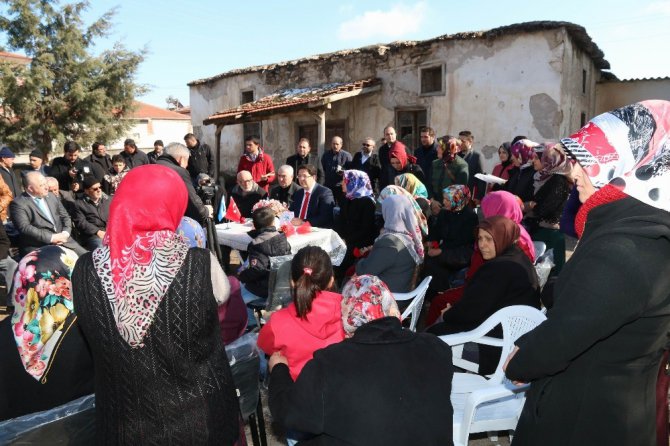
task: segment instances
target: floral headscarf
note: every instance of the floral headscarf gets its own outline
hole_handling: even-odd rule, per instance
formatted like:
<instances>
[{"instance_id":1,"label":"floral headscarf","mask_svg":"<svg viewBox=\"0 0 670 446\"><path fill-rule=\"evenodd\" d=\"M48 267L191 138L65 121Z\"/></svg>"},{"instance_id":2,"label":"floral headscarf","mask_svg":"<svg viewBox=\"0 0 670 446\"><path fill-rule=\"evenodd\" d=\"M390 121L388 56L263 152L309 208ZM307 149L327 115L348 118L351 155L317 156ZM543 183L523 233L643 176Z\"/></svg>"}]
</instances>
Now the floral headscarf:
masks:
<instances>
[{"instance_id":1,"label":"floral headscarf","mask_svg":"<svg viewBox=\"0 0 670 446\"><path fill-rule=\"evenodd\" d=\"M181 221L176 231L182 237L189 247L193 247L206 248L206 234L202 226L192 218L184 216Z\"/></svg>"},{"instance_id":2,"label":"floral headscarf","mask_svg":"<svg viewBox=\"0 0 670 446\"><path fill-rule=\"evenodd\" d=\"M585 126L572 136L561 140L561 144L568 152L582 166L596 188L611 184L629 196L659 209L670 211L670 194L668 186L670 182L670 101L650 100L629 105L600 115L594 118Z\"/></svg>"},{"instance_id":3,"label":"floral headscarf","mask_svg":"<svg viewBox=\"0 0 670 446\"><path fill-rule=\"evenodd\" d=\"M572 169L572 164L565 153L560 148L560 146L557 147L552 144L546 147L541 156L540 160L542 165L542 169L534 174L534 191L535 193L550 179L552 175L569 175Z\"/></svg>"},{"instance_id":4,"label":"floral headscarf","mask_svg":"<svg viewBox=\"0 0 670 446\"><path fill-rule=\"evenodd\" d=\"M346 337L352 337L357 328L367 323L384 317L391 316L396 317L400 320L400 313L393 295L385 283L375 275L362 275L360 276L354 276L344 287L342 293L343 297L341 305L342 309L342 320Z\"/></svg>"},{"instance_id":5,"label":"floral headscarf","mask_svg":"<svg viewBox=\"0 0 670 446\"><path fill-rule=\"evenodd\" d=\"M350 200L363 197L371 197L372 199L373 192L370 180L366 172L358 170L345 170L343 174L346 190L346 198Z\"/></svg>"},{"instance_id":6,"label":"floral headscarf","mask_svg":"<svg viewBox=\"0 0 670 446\"><path fill-rule=\"evenodd\" d=\"M529 163L532 159L535 152L536 147L541 145L528 139L521 139L515 143L511 146L510 150L513 156L521 158L521 162L522 166L529 165Z\"/></svg>"},{"instance_id":7,"label":"floral headscarf","mask_svg":"<svg viewBox=\"0 0 670 446\"><path fill-rule=\"evenodd\" d=\"M398 238L408 250L414 261L417 265L423 263L424 253L421 231L416 218L414 210L410 201L411 197L398 195L391 195L382 201L382 215L384 219L384 226L380 233L379 237L392 236Z\"/></svg>"},{"instance_id":8,"label":"floral headscarf","mask_svg":"<svg viewBox=\"0 0 670 446\"><path fill-rule=\"evenodd\" d=\"M459 212L463 210L469 203L471 198L471 194L469 188L464 185L453 185L443 189L443 195L449 202L449 207L446 209L452 212Z\"/></svg>"},{"instance_id":9,"label":"floral headscarf","mask_svg":"<svg viewBox=\"0 0 670 446\"><path fill-rule=\"evenodd\" d=\"M532 257L531 261L535 261L535 250L533 242L527 231L521 224L523 216L520 199L511 193L506 191L494 191L485 195L481 202L481 208L483 216L487 218L498 215L506 217L512 220L519 226L520 232L519 238L522 240Z\"/></svg>"},{"instance_id":10,"label":"floral headscarf","mask_svg":"<svg viewBox=\"0 0 670 446\"><path fill-rule=\"evenodd\" d=\"M413 174L409 173L405 173L395 177L394 181L396 185L401 187L408 191L412 196L417 197L422 197L428 199L428 194L425 185Z\"/></svg>"},{"instance_id":11,"label":"floral headscarf","mask_svg":"<svg viewBox=\"0 0 670 446\"><path fill-rule=\"evenodd\" d=\"M421 209L421 208L417 202L411 194L403 188L395 185L389 185L384 188L380 193L378 199L378 203L382 203L388 197L394 195L401 195L405 196L409 198L411 203L414 210L415 216L419 224L421 231L424 235L428 235L428 229L427 220Z\"/></svg>"},{"instance_id":12,"label":"floral headscarf","mask_svg":"<svg viewBox=\"0 0 670 446\"><path fill-rule=\"evenodd\" d=\"M185 184L175 171L160 165L144 165L132 169L121 183L111 204L106 234L101 247L92 252L93 262L106 294L120 335L133 348L144 347L143 339L152 323L155 312L184 261L189 248L182 237L175 232L187 206L188 194ZM151 189L145 186L151 184Z\"/></svg>"},{"instance_id":13,"label":"floral headscarf","mask_svg":"<svg viewBox=\"0 0 670 446\"><path fill-rule=\"evenodd\" d=\"M22 364L28 373L36 379L44 383L59 346L76 319L71 292L71 274L78 257L73 251L56 245L48 245L29 253L21 260L14 276L14 287L13 304L15 308L11 323Z\"/></svg>"}]
</instances>

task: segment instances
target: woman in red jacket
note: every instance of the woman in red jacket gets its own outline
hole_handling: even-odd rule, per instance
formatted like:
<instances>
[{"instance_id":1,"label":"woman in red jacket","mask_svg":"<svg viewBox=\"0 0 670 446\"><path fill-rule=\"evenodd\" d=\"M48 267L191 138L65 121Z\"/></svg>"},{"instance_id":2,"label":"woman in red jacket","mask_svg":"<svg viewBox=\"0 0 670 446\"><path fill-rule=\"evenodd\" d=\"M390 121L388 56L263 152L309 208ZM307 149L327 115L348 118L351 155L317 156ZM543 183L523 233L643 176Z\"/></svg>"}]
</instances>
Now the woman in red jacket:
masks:
<instances>
[{"instance_id":1,"label":"woman in red jacket","mask_svg":"<svg viewBox=\"0 0 670 446\"><path fill-rule=\"evenodd\" d=\"M273 313L270 320L260 331L257 345L269 356L278 351L287 358L291 376L295 380L306 363L312 359L314 351L344 340L344 331L341 316L341 295L327 290L331 288L334 282L333 270L330 258L323 249L313 246L307 246L298 251L291 263L291 281L293 292L293 302L288 307Z\"/></svg>"}]
</instances>

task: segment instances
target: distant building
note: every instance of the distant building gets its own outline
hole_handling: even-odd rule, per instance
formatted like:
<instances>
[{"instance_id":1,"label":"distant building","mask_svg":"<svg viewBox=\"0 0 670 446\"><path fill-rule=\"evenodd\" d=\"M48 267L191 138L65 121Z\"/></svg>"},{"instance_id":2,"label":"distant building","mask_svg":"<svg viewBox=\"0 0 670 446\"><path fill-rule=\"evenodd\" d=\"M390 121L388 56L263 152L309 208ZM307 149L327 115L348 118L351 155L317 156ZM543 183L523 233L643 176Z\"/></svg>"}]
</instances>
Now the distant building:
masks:
<instances>
[{"instance_id":1,"label":"distant building","mask_svg":"<svg viewBox=\"0 0 670 446\"><path fill-rule=\"evenodd\" d=\"M191 119L189 115L169 110L141 102L135 101L137 108L129 119L134 122L133 127L120 139L108 145L113 150L123 148L123 141L127 138L133 138L140 149L153 149L154 140L161 139L165 145L175 141L183 143L183 138L185 134L192 132Z\"/></svg>"},{"instance_id":2,"label":"distant building","mask_svg":"<svg viewBox=\"0 0 670 446\"><path fill-rule=\"evenodd\" d=\"M610 75L605 77L596 85L596 100L595 115L632 103L650 99L660 99L670 101L670 76L666 77L634 79L626 79L620 80L615 77Z\"/></svg>"}]
</instances>

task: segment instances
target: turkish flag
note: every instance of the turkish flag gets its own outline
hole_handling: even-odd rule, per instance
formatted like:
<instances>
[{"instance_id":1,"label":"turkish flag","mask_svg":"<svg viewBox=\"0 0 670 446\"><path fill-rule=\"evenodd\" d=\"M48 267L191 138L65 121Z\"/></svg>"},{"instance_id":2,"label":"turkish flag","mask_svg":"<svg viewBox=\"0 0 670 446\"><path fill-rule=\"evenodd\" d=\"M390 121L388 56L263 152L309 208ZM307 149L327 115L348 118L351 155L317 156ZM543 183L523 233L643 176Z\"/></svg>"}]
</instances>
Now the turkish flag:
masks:
<instances>
[{"instance_id":1,"label":"turkish flag","mask_svg":"<svg viewBox=\"0 0 670 446\"><path fill-rule=\"evenodd\" d=\"M229 205L226 211L225 218L231 221L242 223L245 221L241 214L238 207L234 200L231 196L229 203Z\"/></svg>"}]
</instances>

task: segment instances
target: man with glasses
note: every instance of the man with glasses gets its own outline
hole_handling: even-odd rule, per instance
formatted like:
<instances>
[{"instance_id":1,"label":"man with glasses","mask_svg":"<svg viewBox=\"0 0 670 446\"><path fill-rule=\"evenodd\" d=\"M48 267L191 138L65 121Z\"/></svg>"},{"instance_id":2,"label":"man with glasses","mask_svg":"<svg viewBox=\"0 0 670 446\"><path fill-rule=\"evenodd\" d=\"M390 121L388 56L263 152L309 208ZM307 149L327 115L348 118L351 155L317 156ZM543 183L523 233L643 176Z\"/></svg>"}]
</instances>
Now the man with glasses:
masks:
<instances>
[{"instance_id":1,"label":"man with glasses","mask_svg":"<svg viewBox=\"0 0 670 446\"><path fill-rule=\"evenodd\" d=\"M294 181L294 169L289 165L282 165L278 170L277 174L278 184L272 187L269 195L270 199L274 199L283 203L288 207L290 207L293 201L293 194L300 188Z\"/></svg>"},{"instance_id":2,"label":"man with glasses","mask_svg":"<svg viewBox=\"0 0 670 446\"><path fill-rule=\"evenodd\" d=\"M299 167L306 164L310 164L317 167L317 173L316 180L318 184L323 184L324 178L323 170L319 161L317 153L312 153L309 141L307 138L301 138L298 142L296 149L296 153L286 159L286 165L292 167L293 172L297 172ZM297 177L295 181L297 185Z\"/></svg>"},{"instance_id":3,"label":"man with glasses","mask_svg":"<svg viewBox=\"0 0 670 446\"><path fill-rule=\"evenodd\" d=\"M299 167L297 176L301 189L294 193L293 200L289 210L293 212L295 217L292 221L292 225L300 225L307 221L314 227L328 228L332 228L333 224L333 209L335 205L333 195L330 189L321 185L316 182L316 176L317 170L315 166L307 164Z\"/></svg>"},{"instance_id":4,"label":"man with glasses","mask_svg":"<svg viewBox=\"0 0 670 446\"><path fill-rule=\"evenodd\" d=\"M98 179L92 176L86 176L83 181L83 187L84 193L83 197L76 199L72 215L74 226L78 231L80 240L87 249L93 250L102 245L102 241L106 231L106 226L109 215L110 201L109 197L103 194L100 182Z\"/></svg>"},{"instance_id":5,"label":"man with glasses","mask_svg":"<svg viewBox=\"0 0 670 446\"><path fill-rule=\"evenodd\" d=\"M379 155L373 152L375 148L375 140L370 137L363 140L361 150L355 154L352 161L345 167L348 169L352 169L364 171L368 174L375 194L378 194L379 190L379 181L381 170L381 165Z\"/></svg>"},{"instance_id":6,"label":"man with glasses","mask_svg":"<svg viewBox=\"0 0 670 446\"><path fill-rule=\"evenodd\" d=\"M235 202L242 216L246 218L252 218L252 207L259 201L267 197L267 192L256 183L253 179L251 172L242 169L237 175L237 184L232 190L230 195Z\"/></svg>"}]
</instances>

